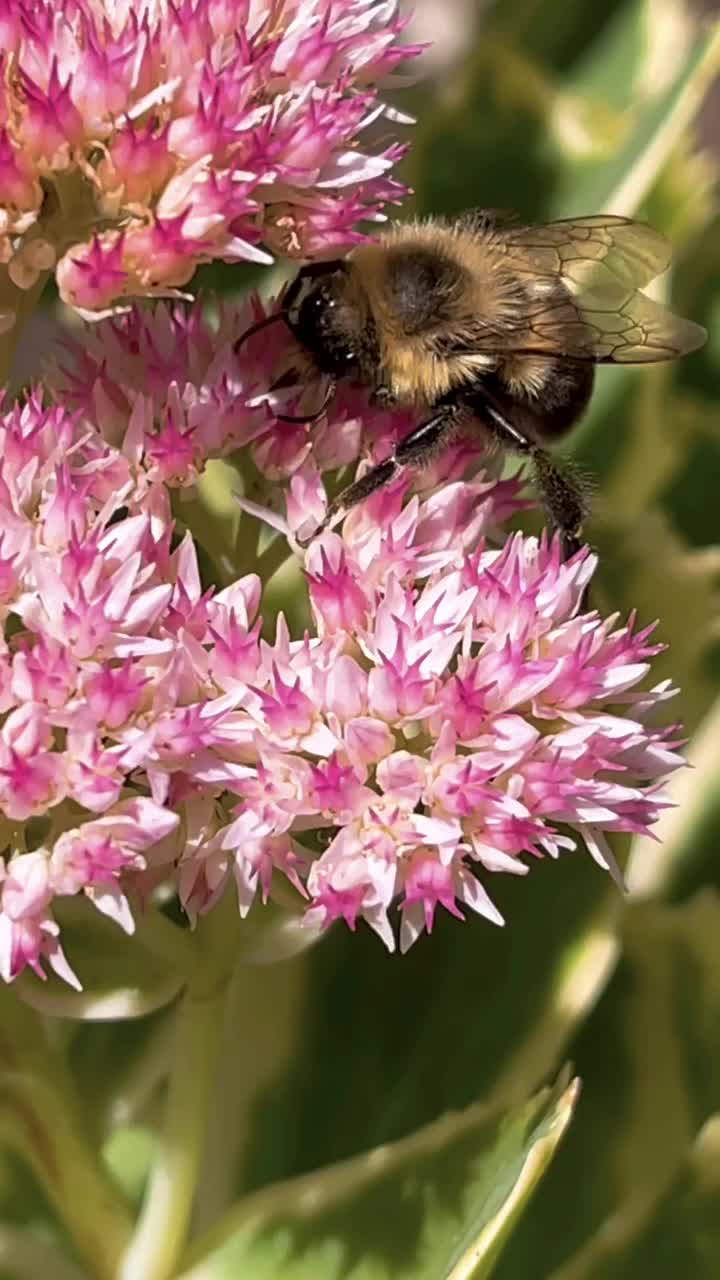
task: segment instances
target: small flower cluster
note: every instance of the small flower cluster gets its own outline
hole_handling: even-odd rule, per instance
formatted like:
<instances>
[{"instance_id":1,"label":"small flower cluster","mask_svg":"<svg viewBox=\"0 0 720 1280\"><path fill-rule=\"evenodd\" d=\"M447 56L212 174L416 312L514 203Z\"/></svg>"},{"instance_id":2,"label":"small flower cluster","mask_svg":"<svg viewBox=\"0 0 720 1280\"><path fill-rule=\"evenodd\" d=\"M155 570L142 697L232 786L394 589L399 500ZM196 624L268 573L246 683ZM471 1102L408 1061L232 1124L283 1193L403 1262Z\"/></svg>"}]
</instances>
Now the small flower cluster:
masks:
<instances>
[{"instance_id":1,"label":"small flower cluster","mask_svg":"<svg viewBox=\"0 0 720 1280\"><path fill-rule=\"evenodd\" d=\"M59 7L51 0L0 0L0 258L15 289L26 290L53 268L64 301L96 313L127 297L167 293L188 283L198 263L212 260L271 261L265 248L294 257L341 251L363 238L355 224L379 217L385 201L397 201L404 190L388 173L404 149L396 143L360 150L358 136L387 112L374 85L418 49L397 43L403 26L392 4L370 0L276 0L271 4L225 0L194 0L175 5L153 0L132 4L75 0ZM2 329L15 323L11 297L0 298Z\"/></svg>"},{"instance_id":2,"label":"small flower cluster","mask_svg":"<svg viewBox=\"0 0 720 1280\"><path fill-rule=\"evenodd\" d=\"M343 539L329 534L312 546L307 565L314 620L331 657L324 676L309 677L307 650L298 649L263 707L263 739L300 755L324 739L323 760L284 762L278 789L270 766L258 790L249 785L239 829L259 800L264 821L284 824L283 811L326 821L334 838L307 872L308 918L323 926L340 916L353 926L361 916L393 947L388 909L400 898L402 950L410 946L424 928L430 930L437 905L459 916L462 903L497 923L503 923L480 880L483 872L527 873L522 855L555 857L581 839L599 864L619 878L605 832L647 830L665 803L656 780L681 764L669 731L647 727L648 713L672 691L665 684L643 693L634 689L649 670L649 633L578 611L595 563L586 550L564 565L558 543L515 536L500 551L427 540L433 501L401 507L398 493L374 498L346 520ZM238 830L232 826L224 841L232 847ZM446 507L447 489L435 496Z\"/></svg>"},{"instance_id":3,"label":"small flower cluster","mask_svg":"<svg viewBox=\"0 0 720 1280\"><path fill-rule=\"evenodd\" d=\"M328 533L311 545L306 567L313 630L293 640L281 616L273 643L260 638L261 582L249 573L222 591L203 589L193 541L174 536L165 470L141 465L133 404L123 434L115 417L129 406L97 395L93 414L45 405L37 395L0 417L0 710L0 800L6 853L0 883L0 971L7 980L46 961L68 981L77 982L61 947L52 905L57 898L81 893L126 929L132 929L131 899L170 883L190 916L207 911L233 880L243 914L284 875L306 899L309 925L364 919L392 946L391 907L399 904L403 948L431 925L438 905L458 915L464 905L500 922L483 882L491 872L526 873L528 857L555 856L581 839L601 865L615 869L605 832L647 830L664 804L658 780L680 763L669 731L654 729L648 719L670 689L637 690L654 651L645 632L579 610L593 562L587 551L563 565L556 545L516 536L499 550L483 542L515 491L482 475L425 485L409 501L404 477L347 516L341 536ZM168 396L168 403L188 404L184 387Z\"/></svg>"}]
</instances>

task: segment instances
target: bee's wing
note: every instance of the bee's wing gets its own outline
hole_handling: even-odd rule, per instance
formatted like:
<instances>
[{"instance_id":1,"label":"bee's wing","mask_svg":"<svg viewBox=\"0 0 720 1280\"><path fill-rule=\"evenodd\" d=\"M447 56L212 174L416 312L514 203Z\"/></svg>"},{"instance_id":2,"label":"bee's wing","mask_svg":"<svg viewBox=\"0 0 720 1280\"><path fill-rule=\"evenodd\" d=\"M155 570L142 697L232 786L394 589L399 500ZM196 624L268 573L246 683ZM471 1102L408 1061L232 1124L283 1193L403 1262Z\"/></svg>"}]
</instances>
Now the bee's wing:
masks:
<instances>
[{"instance_id":1,"label":"bee's wing","mask_svg":"<svg viewBox=\"0 0 720 1280\"><path fill-rule=\"evenodd\" d=\"M646 224L616 215L594 215L572 219L566 219L535 226L509 226L501 233L504 243L519 250L526 263L531 259L536 271L572 280L579 270L583 276L594 268L610 274L614 280L633 289L641 288L668 268L671 257L671 246L664 236Z\"/></svg>"},{"instance_id":2,"label":"bee's wing","mask_svg":"<svg viewBox=\"0 0 720 1280\"><path fill-rule=\"evenodd\" d=\"M543 298L541 289L504 347L518 354L559 355L598 362L639 363L667 360L698 348L707 338L703 327L677 316L638 290L667 268L671 249L663 236L645 224L609 215L597 215L534 226L493 226L493 233L506 261L518 275L547 282L547 296ZM561 292L551 286L559 279L567 288Z\"/></svg>"}]
</instances>

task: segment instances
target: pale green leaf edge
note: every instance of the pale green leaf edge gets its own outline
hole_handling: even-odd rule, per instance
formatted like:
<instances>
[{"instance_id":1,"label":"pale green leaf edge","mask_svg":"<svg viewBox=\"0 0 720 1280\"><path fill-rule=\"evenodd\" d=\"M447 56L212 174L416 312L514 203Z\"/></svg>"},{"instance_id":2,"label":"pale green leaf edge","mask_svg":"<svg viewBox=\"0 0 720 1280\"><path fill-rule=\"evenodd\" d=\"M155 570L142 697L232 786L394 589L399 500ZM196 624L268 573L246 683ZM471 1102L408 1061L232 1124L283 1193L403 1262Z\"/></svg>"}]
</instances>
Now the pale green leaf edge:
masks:
<instances>
[{"instance_id":1,"label":"pale green leaf edge","mask_svg":"<svg viewBox=\"0 0 720 1280\"><path fill-rule=\"evenodd\" d=\"M650 121L638 128L625 153L621 152L618 160L620 167L626 155L628 162L625 173L608 196L602 211L631 216L637 211L672 154L690 127L720 70L720 23L716 23L700 39L687 64L670 90L650 114Z\"/></svg>"},{"instance_id":2,"label":"pale green leaf edge","mask_svg":"<svg viewBox=\"0 0 720 1280\"><path fill-rule=\"evenodd\" d=\"M215 1226L191 1246L177 1280L217 1280L216 1253L240 1234L254 1235L274 1220L287 1216L296 1221L309 1221L372 1186L378 1179L434 1152L440 1152L470 1129L503 1119L503 1112L493 1105L477 1104L461 1112L451 1112L405 1138L316 1171L270 1185L245 1197ZM511 1230L550 1161L572 1117L580 1093L580 1081L574 1078L568 1085L565 1071L553 1088L541 1091L529 1104L543 1130L532 1143L517 1178L501 1206L469 1246L462 1242L463 1256L452 1258L439 1280L479 1280L489 1275Z\"/></svg>"},{"instance_id":3,"label":"pale green leaf edge","mask_svg":"<svg viewBox=\"0 0 720 1280\"><path fill-rule=\"evenodd\" d=\"M518 1178L501 1208L486 1225L478 1237L442 1280L486 1280L491 1274L502 1250L522 1212L552 1160L559 1143L568 1127L574 1113L581 1087L580 1078L574 1078L558 1100L547 1131L534 1142L525 1160Z\"/></svg>"}]
</instances>

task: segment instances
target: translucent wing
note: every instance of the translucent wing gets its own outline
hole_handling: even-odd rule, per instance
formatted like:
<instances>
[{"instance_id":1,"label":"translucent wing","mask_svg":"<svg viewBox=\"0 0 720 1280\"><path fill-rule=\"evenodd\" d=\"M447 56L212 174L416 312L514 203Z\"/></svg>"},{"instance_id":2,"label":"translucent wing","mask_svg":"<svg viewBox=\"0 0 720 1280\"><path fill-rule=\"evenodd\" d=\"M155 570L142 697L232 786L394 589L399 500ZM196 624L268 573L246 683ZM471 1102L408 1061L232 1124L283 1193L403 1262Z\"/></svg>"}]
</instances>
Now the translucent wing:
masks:
<instances>
[{"instance_id":1,"label":"translucent wing","mask_svg":"<svg viewBox=\"0 0 720 1280\"><path fill-rule=\"evenodd\" d=\"M696 349L706 340L704 328L676 315L638 290L668 268L671 249L663 236L645 224L610 215L598 215L533 226L505 225L492 214L484 220L481 212L466 224L487 235L489 246L520 280L526 280L528 301L514 326L499 339L497 333L480 338L481 350L520 354L559 356L596 362L641 363L667 360Z\"/></svg>"},{"instance_id":2,"label":"translucent wing","mask_svg":"<svg viewBox=\"0 0 720 1280\"><path fill-rule=\"evenodd\" d=\"M510 252L519 252L526 262L530 256L536 271L573 280L579 275L581 282L596 273L632 289L637 289L650 282L667 269L671 258L671 247L665 237L646 224L614 215L594 215L586 217L562 220L543 225L511 227L504 231L503 238Z\"/></svg>"}]
</instances>

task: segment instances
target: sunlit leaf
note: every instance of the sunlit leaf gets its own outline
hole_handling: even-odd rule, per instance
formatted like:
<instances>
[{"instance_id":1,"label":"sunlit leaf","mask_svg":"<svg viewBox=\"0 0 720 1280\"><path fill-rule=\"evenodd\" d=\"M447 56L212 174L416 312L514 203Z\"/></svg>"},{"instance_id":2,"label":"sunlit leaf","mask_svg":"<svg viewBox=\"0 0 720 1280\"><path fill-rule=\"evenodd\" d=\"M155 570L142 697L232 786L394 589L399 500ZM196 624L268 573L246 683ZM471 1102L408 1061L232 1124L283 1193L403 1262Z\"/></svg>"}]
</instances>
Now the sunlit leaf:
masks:
<instances>
[{"instance_id":1,"label":"sunlit leaf","mask_svg":"<svg viewBox=\"0 0 720 1280\"><path fill-rule=\"evenodd\" d=\"M653 1219L661 1220L673 1198L701 1128L720 1108L720 1079L708 1066L720 1053L720 898L709 890L681 906L635 905L626 911L623 932L626 956L596 1010L572 1049L585 1083L584 1104L551 1173L501 1261L497 1280L517 1280L530 1274L573 1280L656 1274L655 1269L643 1270L632 1251ZM707 1194L717 1210L718 1176ZM572 1187L573 1214L568 1217L566 1204ZM688 1270L693 1279L715 1274ZM674 1273L666 1269L656 1272L664 1277ZM717 1126L712 1149L717 1150Z\"/></svg>"},{"instance_id":2,"label":"sunlit leaf","mask_svg":"<svg viewBox=\"0 0 720 1280\"><path fill-rule=\"evenodd\" d=\"M221 1280L247 1273L258 1280L280 1275L289 1280L339 1280L351 1273L354 1280L469 1280L487 1277L507 1235L549 1162L573 1114L579 1089L578 1082L544 1094L508 1115L498 1116L480 1105L442 1119L403 1140L334 1167L261 1190L238 1205L207 1239L196 1242L182 1280Z\"/></svg>"},{"instance_id":3,"label":"sunlit leaf","mask_svg":"<svg viewBox=\"0 0 720 1280\"><path fill-rule=\"evenodd\" d=\"M259 1094L248 1133L244 1180L240 1191L341 1160L369 1146L401 1138L450 1108L465 1107L477 1096L503 1104L527 1097L562 1061L568 1041L596 1002L614 968L616 948L612 911L620 900L617 890L582 853L532 867L528 878L497 877L491 893L508 921L505 929L492 929L483 920L438 918L431 938L421 939L406 956L388 955L369 931L336 929L304 958L304 1011L293 1056L282 1080L273 1082Z\"/></svg>"},{"instance_id":4,"label":"sunlit leaf","mask_svg":"<svg viewBox=\"0 0 720 1280\"><path fill-rule=\"evenodd\" d=\"M555 207L563 216L601 210L632 216L636 214L671 155L696 116L712 82L720 70L720 27L716 24L708 30L701 31L693 41L675 51L672 63L673 77L661 91L634 105L626 140L604 163L587 166L584 174L567 170L564 183L558 185L554 199Z\"/></svg>"}]
</instances>

